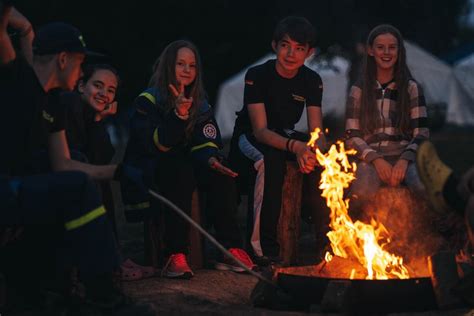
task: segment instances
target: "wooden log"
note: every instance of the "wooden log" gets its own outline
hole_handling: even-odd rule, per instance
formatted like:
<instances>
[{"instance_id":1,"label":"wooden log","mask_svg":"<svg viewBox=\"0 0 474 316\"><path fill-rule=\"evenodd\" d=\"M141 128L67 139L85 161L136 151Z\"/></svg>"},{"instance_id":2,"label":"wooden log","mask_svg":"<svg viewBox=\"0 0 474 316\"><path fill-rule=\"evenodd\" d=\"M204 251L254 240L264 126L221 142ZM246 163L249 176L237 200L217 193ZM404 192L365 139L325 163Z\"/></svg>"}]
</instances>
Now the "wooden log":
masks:
<instances>
[{"instance_id":1,"label":"wooden log","mask_svg":"<svg viewBox=\"0 0 474 316\"><path fill-rule=\"evenodd\" d=\"M281 209L278 227L278 239L280 246L280 255L283 265L291 265L296 263L298 252L298 241L300 233L301 203L303 177L296 162L287 162L285 179L284 180Z\"/></svg>"},{"instance_id":2,"label":"wooden log","mask_svg":"<svg viewBox=\"0 0 474 316\"><path fill-rule=\"evenodd\" d=\"M431 279L438 306L441 309L449 309L461 306L461 301L451 293L452 288L459 282L459 277L457 271L457 267L454 253L449 251L442 251L444 252L439 252L429 257L428 264L431 275Z\"/></svg>"},{"instance_id":3,"label":"wooden log","mask_svg":"<svg viewBox=\"0 0 474 316\"><path fill-rule=\"evenodd\" d=\"M189 245L190 251L188 257L189 263L192 269L199 269L203 267L203 249L202 238L201 234L197 229L190 225L189 238ZM191 218L200 225L202 223L201 218L201 209L199 195L196 189L193 194L192 201Z\"/></svg>"}]
</instances>

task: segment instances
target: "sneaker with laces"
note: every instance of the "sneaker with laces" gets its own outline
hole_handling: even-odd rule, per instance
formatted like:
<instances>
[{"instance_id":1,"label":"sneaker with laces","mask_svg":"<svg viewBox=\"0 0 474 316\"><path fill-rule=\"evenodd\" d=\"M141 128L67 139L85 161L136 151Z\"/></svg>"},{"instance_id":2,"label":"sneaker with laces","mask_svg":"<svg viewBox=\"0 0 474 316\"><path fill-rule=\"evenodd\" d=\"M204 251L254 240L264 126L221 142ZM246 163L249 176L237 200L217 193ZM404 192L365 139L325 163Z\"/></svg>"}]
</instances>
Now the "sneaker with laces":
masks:
<instances>
[{"instance_id":1,"label":"sneaker with laces","mask_svg":"<svg viewBox=\"0 0 474 316\"><path fill-rule=\"evenodd\" d=\"M185 254L181 253L171 254L168 260L162 271L161 275L165 277L172 278L190 279L194 275L187 262Z\"/></svg>"},{"instance_id":2,"label":"sneaker with laces","mask_svg":"<svg viewBox=\"0 0 474 316\"><path fill-rule=\"evenodd\" d=\"M249 269L254 271L257 267L252 260L245 250L238 248L230 248L229 251L233 256L237 260L245 265ZM235 262L233 258L231 258L226 256L219 262L214 263L217 270L229 270L235 272L246 272L246 270Z\"/></svg>"},{"instance_id":3,"label":"sneaker with laces","mask_svg":"<svg viewBox=\"0 0 474 316\"><path fill-rule=\"evenodd\" d=\"M436 212L443 214L450 212L451 210L443 196L443 188L445 184L452 172L452 169L450 168L441 161L433 144L428 141L424 141L417 150L416 163L419 176L425 187L429 201Z\"/></svg>"}]
</instances>

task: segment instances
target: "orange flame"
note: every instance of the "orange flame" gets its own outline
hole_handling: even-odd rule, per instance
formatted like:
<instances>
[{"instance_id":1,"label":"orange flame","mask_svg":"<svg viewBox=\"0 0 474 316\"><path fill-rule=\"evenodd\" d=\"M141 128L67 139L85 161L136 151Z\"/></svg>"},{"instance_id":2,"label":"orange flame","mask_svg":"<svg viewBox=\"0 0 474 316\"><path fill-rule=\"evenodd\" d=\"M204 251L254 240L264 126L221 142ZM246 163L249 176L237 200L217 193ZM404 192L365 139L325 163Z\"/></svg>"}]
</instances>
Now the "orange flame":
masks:
<instances>
[{"instance_id":1,"label":"orange flame","mask_svg":"<svg viewBox=\"0 0 474 316\"><path fill-rule=\"evenodd\" d=\"M384 250L384 246L390 242L386 228L381 224L372 219L370 225L359 221L353 222L348 213L349 207L349 199L343 199L344 191L355 178L356 163L349 164L348 155L356 154L356 150L345 150L343 142L338 141L336 145L332 145L326 154L321 153L319 149L316 149L316 157L319 163L324 169L322 173L319 187L322 191L321 196L325 197L327 205L330 209L330 225L331 230L327 235L331 243L331 247L334 255L345 258L354 257L367 269L367 279L409 278L409 272L403 264L403 259ZM307 145L313 147L321 132L318 128L311 135L311 139ZM326 261L329 262L330 255L326 254ZM355 273L351 273L352 278Z\"/></svg>"}]
</instances>

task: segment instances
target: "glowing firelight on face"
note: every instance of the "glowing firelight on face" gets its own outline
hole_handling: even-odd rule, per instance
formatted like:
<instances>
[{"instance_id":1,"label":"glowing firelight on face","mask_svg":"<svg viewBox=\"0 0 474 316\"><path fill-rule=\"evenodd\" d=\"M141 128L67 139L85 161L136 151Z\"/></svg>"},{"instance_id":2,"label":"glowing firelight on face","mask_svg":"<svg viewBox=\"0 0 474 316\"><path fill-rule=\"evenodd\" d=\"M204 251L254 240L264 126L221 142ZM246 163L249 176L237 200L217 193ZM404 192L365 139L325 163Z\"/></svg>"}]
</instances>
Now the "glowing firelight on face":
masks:
<instances>
[{"instance_id":1,"label":"glowing firelight on face","mask_svg":"<svg viewBox=\"0 0 474 316\"><path fill-rule=\"evenodd\" d=\"M354 257L367 269L367 279L382 279L397 278L404 279L409 278L409 272L403 264L403 259L384 250L384 246L390 242L387 230L381 223L377 223L373 218L369 224L358 221L353 222L348 213L349 207L349 199L343 200L344 191L355 178L354 173L356 169L355 163L350 164L347 155L354 155L356 150L345 150L343 142L339 141L336 145L332 145L327 153L323 154L320 150L316 148L316 157L319 163L324 169L321 175L320 188L330 210L330 225L331 230L327 235L331 243L333 255L345 258ZM319 128L311 133L311 139L307 144L314 148L320 133ZM332 255L328 252L325 257L326 262L331 261ZM354 269L349 277L354 278Z\"/></svg>"}]
</instances>

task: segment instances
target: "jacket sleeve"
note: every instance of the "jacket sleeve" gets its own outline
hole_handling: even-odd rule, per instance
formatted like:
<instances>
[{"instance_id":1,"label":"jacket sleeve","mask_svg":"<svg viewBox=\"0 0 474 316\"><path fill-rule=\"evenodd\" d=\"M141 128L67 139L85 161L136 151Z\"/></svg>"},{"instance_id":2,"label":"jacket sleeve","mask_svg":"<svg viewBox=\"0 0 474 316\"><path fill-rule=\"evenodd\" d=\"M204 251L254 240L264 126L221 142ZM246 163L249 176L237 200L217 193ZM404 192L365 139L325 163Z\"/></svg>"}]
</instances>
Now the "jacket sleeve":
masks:
<instances>
[{"instance_id":1,"label":"jacket sleeve","mask_svg":"<svg viewBox=\"0 0 474 316\"><path fill-rule=\"evenodd\" d=\"M409 161L414 161L418 147L421 143L429 138L429 133L426 103L422 89L415 81L410 81L408 89L410 98L410 128L413 132L411 141L410 142L403 153L401 154L400 158L405 159Z\"/></svg>"},{"instance_id":2,"label":"jacket sleeve","mask_svg":"<svg viewBox=\"0 0 474 316\"><path fill-rule=\"evenodd\" d=\"M222 148L222 142L219 128L213 114L213 112L209 105L206 104L206 109L200 115L194 128L190 145L190 149L192 157L199 164L207 166L209 158L213 156L217 156L220 148Z\"/></svg>"},{"instance_id":3,"label":"jacket sleeve","mask_svg":"<svg viewBox=\"0 0 474 316\"><path fill-rule=\"evenodd\" d=\"M169 148L173 147L184 141L185 133L186 121L179 119L173 111L166 113L152 93L146 91L141 93L135 101L135 111L131 123L131 128L141 134L136 137L148 151L146 152L153 152L153 150L159 150L159 144ZM155 148L150 148L150 145Z\"/></svg>"},{"instance_id":4,"label":"jacket sleeve","mask_svg":"<svg viewBox=\"0 0 474 316\"><path fill-rule=\"evenodd\" d=\"M361 89L357 86L353 85L351 88L347 103L346 110L345 135L345 142L347 147L356 150L358 158L363 161L369 163L378 158L383 157L368 145L364 139L362 130L360 128L361 102Z\"/></svg>"}]
</instances>

